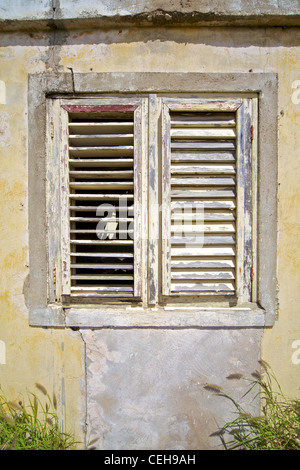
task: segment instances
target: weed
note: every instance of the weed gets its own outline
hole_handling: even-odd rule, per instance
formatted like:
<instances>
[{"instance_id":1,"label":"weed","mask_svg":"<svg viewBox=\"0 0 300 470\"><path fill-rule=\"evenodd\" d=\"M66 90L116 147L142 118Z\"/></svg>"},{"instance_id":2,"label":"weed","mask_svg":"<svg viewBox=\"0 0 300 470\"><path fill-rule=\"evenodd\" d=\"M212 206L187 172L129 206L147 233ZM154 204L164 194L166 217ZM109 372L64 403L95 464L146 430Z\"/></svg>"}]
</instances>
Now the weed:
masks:
<instances>
[{"instance_id":1,"label":"weed","mask_svg":"<svg viewBox=\"0 0 300 470\"><path fill-rule=\"evenodd\" d=\"M46 389L43 385L36 383L35 385L40 392L47 397L47 401L44 406L38 398L36 394L29 394L29 402L26 406L20 400L18 403L7 401L4 395L0 395L0 450L71 450L76 448L76 442L73 436L67 433L61 432L56 411L56 396L51 399Z\"/></svg>"},{"instance_id":2,"label":"weed","mask_svg":"<svg viewBox=\"0 0 300 470\"><path fill-rule=\"evenodd\" d=\"M265 361L261 361L263 373L256 371L252 374L252 379L246 379L250 385L249 391L257 388L258 390L255 396L260 398L261 406L261 414L258 416L254 416L244 411L237 401L218 387L217 388L210 384L209 389L213 391L218 395L226 398L233 402L235 406L237 417L233 420L228 422L213 435L218 435L225 449L230 450L236 449L251 450L300 450L300 399L289 399L285 397L279 384L269 365ZM232 380L236 379L240 380L245 378L240 374L231 374L227 378ZM276 384L278 391L273 391L273 384Z\"/></svg>"}]
</instances>

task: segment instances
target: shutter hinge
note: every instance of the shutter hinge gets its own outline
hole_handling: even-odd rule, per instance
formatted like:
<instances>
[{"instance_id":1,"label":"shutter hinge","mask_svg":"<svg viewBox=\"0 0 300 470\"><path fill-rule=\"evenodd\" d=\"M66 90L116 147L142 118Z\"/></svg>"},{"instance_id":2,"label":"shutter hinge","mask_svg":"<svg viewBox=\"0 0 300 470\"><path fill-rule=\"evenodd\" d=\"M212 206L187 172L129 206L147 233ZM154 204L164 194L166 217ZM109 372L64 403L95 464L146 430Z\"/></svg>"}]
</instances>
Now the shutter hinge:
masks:
<instances>
[{"instance_id":1,"label":"shutter hinge","mask_svg":"<svg viewBox=\"0 0 300 470\"><path fill-rule=\"evenodd\" d=\"M254 138L254 127L255 126L251 125L251 142L253 142Z\"/></svg>"},{"instance_id":2,"label":"shutter hinge","mask_svg":"<svg viewBox=\"0 0 300 470\"><path fill-rule=\"evenodd\" d=\"M56 284L56 267L54 267L53 270L53 284Z\"/></svg>"},{"instance_id":3,"label":"shutter hinge","mask_svg":"<svg viewBox=\"0 0 300 470\"><path fill-rule=\"evenodd\" d=\"M254 269L252 265L251 270L251 282L253 282L254 278Z\"/></svg>"},{"instance_id":4,"label":"shutter hinge","mask_svg":"<svg viewBox=\"0 0 300 470\"><path fill-rule=\"evenodd\" d=\"M52 140L54 137L54 125L52 121L50 124L50 134Z\"/></svg>"}]
</instances>

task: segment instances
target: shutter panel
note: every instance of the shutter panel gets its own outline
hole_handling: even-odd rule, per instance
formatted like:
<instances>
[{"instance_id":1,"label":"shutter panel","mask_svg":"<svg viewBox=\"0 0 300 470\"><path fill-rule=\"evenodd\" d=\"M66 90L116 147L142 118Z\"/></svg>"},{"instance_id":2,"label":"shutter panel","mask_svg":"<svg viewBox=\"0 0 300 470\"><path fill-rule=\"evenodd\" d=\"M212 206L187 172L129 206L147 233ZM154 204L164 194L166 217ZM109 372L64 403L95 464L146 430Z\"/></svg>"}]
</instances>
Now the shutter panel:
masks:
<instances>
[{"instance_id":1,"label":"shutter panel","mask_svg":"<svg viewBox=\"0 0 300 470\"><path fill-rule=\"evenodd\" d=\"M139 111L135 113L137 106L123 106L63 106L69 115L68 134L69 232L69 272L70 284L69 295L74 298L131 298L140 296L139 252L139 239L134 226L139 226L134 201L139 203L139 182L138 161L140 155L137 134L140 130Z\"/></svg>"},{"instance_id":2,"label":"shutter panel","mask_svg":"<svg viewBox=\"0 0 300 470\"><path fill-rule=\"evenodd\" d=\"M196 106L189 111L177 104L173 113L171 108L165 105L164 127L165 139L164 162L164 186L163 190L165 206L163 213L163 295L192 296L198 295L213 296L235 295L236 289L236 117L234 112L216 111L217 106L209 112L195 110Z\"/></svg>"}]
</instances>

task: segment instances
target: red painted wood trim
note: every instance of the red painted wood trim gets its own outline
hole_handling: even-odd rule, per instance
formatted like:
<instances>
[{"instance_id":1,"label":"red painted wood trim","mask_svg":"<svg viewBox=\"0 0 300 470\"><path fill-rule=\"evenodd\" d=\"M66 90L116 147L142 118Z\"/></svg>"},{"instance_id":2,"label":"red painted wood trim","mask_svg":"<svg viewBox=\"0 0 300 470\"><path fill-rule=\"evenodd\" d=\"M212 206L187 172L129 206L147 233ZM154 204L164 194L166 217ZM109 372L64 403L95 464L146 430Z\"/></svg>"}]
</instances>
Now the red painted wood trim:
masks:
<instances>
[{"instance_id":1,"label":"red painted wood trim","mask_svg":"<svg viewBox=\"0 0 300 470\"><path fill-rule=\"evenodd\" d=\"M132 112L136 110L138 106L136 105L64 105L62 106L66 111L71 112Z\"/></svg>"}]
</instances>

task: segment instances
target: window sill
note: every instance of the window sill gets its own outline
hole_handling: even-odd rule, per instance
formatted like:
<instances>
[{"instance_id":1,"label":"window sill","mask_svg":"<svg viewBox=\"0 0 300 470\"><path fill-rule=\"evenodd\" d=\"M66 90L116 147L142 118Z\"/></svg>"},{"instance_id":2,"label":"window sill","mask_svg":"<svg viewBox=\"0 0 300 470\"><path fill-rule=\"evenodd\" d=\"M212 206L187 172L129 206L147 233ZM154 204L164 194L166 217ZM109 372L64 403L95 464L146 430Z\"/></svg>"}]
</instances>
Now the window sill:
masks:
<instances>
[{"instance_id":1,"label":"window sill","mask_svg":"<svg viewBox=\"0 0 300 470\"><path fill-rule=\"evenodd\" d=\"M226 308L205 308L183 307L171 307L144 309L141 307L121 307L98 308L80 307L64 308L60 306L53 305L45 308L36 309L30 312L29 320L30 326L55 327L88 328L159 328L223 328L266 327L274 325L274 316L255 304L249 306L245 306Z\"/></svg>"}]
</instances>

